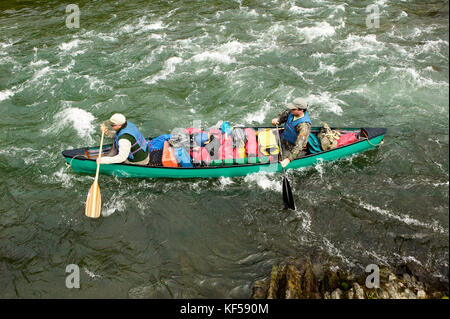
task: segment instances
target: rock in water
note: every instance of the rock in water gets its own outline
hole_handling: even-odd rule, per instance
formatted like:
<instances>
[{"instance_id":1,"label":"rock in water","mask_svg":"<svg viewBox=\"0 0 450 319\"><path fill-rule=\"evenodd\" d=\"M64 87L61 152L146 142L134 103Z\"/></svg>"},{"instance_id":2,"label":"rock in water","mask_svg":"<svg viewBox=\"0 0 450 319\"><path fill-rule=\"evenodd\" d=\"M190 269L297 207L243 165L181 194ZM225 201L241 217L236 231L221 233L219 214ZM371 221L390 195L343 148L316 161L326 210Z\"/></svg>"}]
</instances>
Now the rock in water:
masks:
<instances>
[{"instance_id":1,"label":"rock in water","mask_svg":"<svg viewBox=\"0 0 450 319\"><path fill-rule=\"evenodd\" d=\"M336 265L330 265L324 266L313 264L308 259L297 266L291 263L283 265L273 265L269 280L256 281L253 287L251 299L261 299L265 298L274 299L313 299L317 298L330 299L418 299L434 298L438 299L448 297L448 291L427 290L425 285L419 281L409 272L395 274L385 267L380 268L380 287L372 288L368 288L363 284L366 278L364 273L357 278L352 275L340 270Z\"/></svg>"},{"instance_id":2,"label":"rock in water","mask_svg":"<svg viewBox=\"0 0 450 319\"><path fill-rule=\"evenodd\" d=\"M343 293L341 289L338 288L332 292L331 295L331 299L343 299Z\"/></svg>"},{"instance_id":3,"label":"rock in water","mask_svg":"<svg viewBox=\"0 0 450 319\"><path fill-rule=\"evenodd\" d=\"M361 288L359 284L355 282L354 284L353 282L353 288L355 292L355 299L365 299L365 297L364 290Z\"/></svg>"}]
</instances>

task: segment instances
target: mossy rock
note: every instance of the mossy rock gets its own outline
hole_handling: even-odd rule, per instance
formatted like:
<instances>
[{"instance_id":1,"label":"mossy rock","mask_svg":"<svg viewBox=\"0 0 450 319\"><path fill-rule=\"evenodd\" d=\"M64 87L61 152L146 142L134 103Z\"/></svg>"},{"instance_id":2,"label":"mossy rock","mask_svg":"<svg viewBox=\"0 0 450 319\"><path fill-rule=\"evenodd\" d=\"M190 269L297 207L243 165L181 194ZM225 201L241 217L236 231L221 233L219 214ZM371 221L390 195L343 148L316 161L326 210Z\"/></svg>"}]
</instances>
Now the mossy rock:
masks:
<instances>
[{"instance_id":1,"label":"mossy rock","mask_svg":"<svg viewBox=\"0 0 450 319\"><path fill-rule=\"evenodd\" d=\"M344 291L348 291L351 287L351 285L346 282L342 282L341 285L342 290Z\"/></svg>"}]
</instances>

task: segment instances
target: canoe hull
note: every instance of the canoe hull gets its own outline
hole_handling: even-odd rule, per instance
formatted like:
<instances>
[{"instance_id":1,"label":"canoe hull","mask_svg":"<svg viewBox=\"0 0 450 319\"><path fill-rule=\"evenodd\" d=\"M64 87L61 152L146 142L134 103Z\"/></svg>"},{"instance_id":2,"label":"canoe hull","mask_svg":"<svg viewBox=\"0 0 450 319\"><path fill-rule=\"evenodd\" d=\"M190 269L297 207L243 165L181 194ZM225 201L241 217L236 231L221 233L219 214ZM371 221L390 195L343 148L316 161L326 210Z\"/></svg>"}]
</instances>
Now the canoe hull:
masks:
<instances>
[{"instance_id":1,"label":"canoe hull","mask_svg":"<svg viewBox=\"0 0 450 319\"><path fill-rule=\"evenodd\" d=\"M110 175L118 177L131 178L210 178L243 176L260 172L282 172L282 166L278 163L261 163L249 165L234 165L219 167L215 166L190 168L178 167L157 167L143 166L124 164L106 164L100 165L100 174ZM319 163L337 160L372 149L379 145L383 140L385 129L383 134L365 139L358 142L328 151L310 155L294 160L285 169L295 169L303 167L313 166ZM95 174L96 170L96 164L95 160L74 156L69 156L63 152L66 161L72 168L75 172L91 174Z\"/></svg>"}]
</instances>

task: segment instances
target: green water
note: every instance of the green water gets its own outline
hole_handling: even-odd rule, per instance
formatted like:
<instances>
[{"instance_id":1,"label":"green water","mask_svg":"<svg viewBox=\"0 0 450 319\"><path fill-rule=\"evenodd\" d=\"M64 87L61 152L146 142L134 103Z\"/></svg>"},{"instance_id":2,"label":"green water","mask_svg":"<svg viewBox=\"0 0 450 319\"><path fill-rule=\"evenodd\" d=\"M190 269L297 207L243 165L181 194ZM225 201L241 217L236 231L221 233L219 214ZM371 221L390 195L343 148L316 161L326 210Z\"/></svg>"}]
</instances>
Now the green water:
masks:
<instances>
[{"instance_id":1,"label":"green water","mask_svg":"<svg viewBox=\"0 0 450 319\"><path fill-rule=\"evenodd\" d=\"M379 27L370 29L366 25L368 1L263 1L77 1L80 11L80 28L66 28L66 4L55 1L1 1L0 11L0 189L0 298L137 298L249 298L253 282L268 275L273 264L304 256L323 261L334 260L343 267L362 272L368 264L395 266L413 262L448 284L449 173L449 76L448 1L377 1L380 15ZM103 217L95 221L84 216L84 204L94 176L77 174L65 166L61 150L99 144L98 125L116 111L123 113L147 136L157 136L200 119L206 128L222 120L244 125L267 125L286 103L298 96L306 97L311 105L310 113L314 126L324 121L333 126L389 128L383 147L337 162L288 172L298 210L282 210L281 174L257 174L242 178L170 180L116 179L106 175L99 178L103 204ZM66 289L66 266L70 264L80 266L80 289Z\"/></svg>"}]
</instances>

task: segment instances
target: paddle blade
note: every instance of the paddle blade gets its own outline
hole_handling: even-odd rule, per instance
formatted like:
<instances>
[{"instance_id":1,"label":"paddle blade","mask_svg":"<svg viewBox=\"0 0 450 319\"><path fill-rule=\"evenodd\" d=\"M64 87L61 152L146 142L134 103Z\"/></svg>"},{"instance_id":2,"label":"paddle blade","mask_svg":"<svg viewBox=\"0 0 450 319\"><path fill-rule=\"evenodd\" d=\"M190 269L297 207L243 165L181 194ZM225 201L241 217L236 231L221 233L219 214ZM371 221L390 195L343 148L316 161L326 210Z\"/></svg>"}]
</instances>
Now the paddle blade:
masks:
<instances>
[{"instance_id":1,"label":"paddle blade","mask_svg":"<svg viewBox=\"0 0 450 319\"><path fill-rule=\"evenodd\" d=\"M85 215L91 218L96 218L100 217L101 211L101 195L99 186L97 182L98 181L94 181L89 191L86 201Z\"/></svg>"},{"instance_id":2,"label":"paddle blade","mask_svg":"<svg viewBox=\"0 0 450 319\"><path fill-rule=\"evenodd\" d=\"M288 180L286 176L284 176L283 179L283 190L282 188L283 195L283 199L285 207L285 209L290 209L295 210L295 205L293 197L291 188Z\"/></svg>"}]
</instances>

